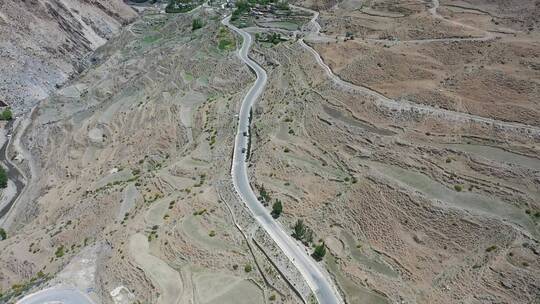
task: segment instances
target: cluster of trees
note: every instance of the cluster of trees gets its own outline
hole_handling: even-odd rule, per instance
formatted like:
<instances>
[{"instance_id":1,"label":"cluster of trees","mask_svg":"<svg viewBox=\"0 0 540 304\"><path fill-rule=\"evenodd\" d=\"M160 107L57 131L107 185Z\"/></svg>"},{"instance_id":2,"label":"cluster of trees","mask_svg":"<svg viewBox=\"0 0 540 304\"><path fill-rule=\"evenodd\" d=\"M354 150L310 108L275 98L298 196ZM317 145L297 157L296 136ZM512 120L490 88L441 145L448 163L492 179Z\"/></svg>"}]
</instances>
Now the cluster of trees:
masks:
<instances>
[{"instance_id":1,"label":"cluster of trees","mask_svg":"<svg viewBox=\"0 0 540 304\"><path fill-rule=\"evenodd\" d=\"M277 44L281 42L282 41L281 34L279 33L274 33L267 35L267 41L273 44Z\"/></svg>"},{"instance_id":2,"label":"cluster of trees","mask_svg":"<svg viewBox=\"0 0 540 304\"><path fill-rule=\"evenodd\" d=\"M257 4L262 5L275 4L276 8L283 10L289 10L289 5L288 1L284 0L240 0L235 3L236 8L233 12L231 18L232 21L237 20L239 16L250 11L251 7Z\"/></svg>"},{"instance_id":3,"label":"cluster of trees","mask_svg":"<svg viewBox=\"0 0 540 304\"><path fill-rule=\"evenodd\" d=\"M293 228L293 232L292 236L296 239L301 241L305 246L309 246L313 241L313 232L308 226L304 224L303 220L298 219ZM324 241L320 244L315 246L312 256L315 260L320 261L322 260L326 253L326 247Z\"/></svg>"},{"instance_id":4,"label":"cluster of trees","mask_svg":"<svg viewBox=\"0 0 540 304\"><path fill-rule=\"evenodd\" d=\"M264 206L268 206L271 201L271 199L270 195L266 190L263 185L262 185L258 187L259 193L259 195L258 200L261 201ZM271 213L273 217L274 218L278 218L281 214L283 211L283 205L280 199L275 199L273 204Z\"/></svg>"},{"instance_id":5,"label":"cluster of trees","mask_svg":"<svg viewBox=\"0 0 540 304\"><path fill-rule=\"evenodd\" d=\"M258 200L262 202L263 204L263 205L267 206L271 199L270 195L269 194L264 187L264 185L261 185L259 188L258 186L259 194Z\"/></svg>"},{"instance_id":6,"label":"cluster of trees","mask_svg":"<svg viewBox=\"0 0 540 304\"><path fill-rule=\"evenodd\" d=\"M275 45L283 41L283 40L280 33L275 33L274 31L274 33L262 35L262 36L258 33L255 34L257 40L260 41L267 42L271 43Z\"/></svg>"},{"instance_id":7,"label":"cluster of trees","mask_svg":"<svg viewBox=\"0 0 540 304\"><path fill-rule=\"evenodd\" d=\"M305 225L302 219L298 219L294 226L293 227L293 232L292 236L296 239L301 241L305 246L309 246L309 245L313 240L313 232L309 227Z\"/></svg>"},{"instance_id":8,"label":"cluster of trees","mask_svg":"<svg viewBox=\"0 0 540 304\"><path fill-rule=\"evenodd\" d=\"M292 236L296 239L302 242L305 246L309 246L313 241L313 236L314 234L312 229L305 225L302 219L298 219L293 227L293 231ZM318 261L322 260L326 253L326 247L324 241L314 247L314 250L311 256ZM280 199L275 199L273 204L271 213L272 217L276 219L280 216L283 211L283 204ZM260 194L259 199L266 207L270 200L270 196L262 184L259 188L259 192Z\"/></svg>"},{"instance_id":9,"label":"cluster of trees","mask_svg":"<svg viewBox=\"0 0 540 304\"><path fill-rule=\"evenodd\" d=\"M189 11L193 9L197 3L193 3L189 0L169 0L169 2L165 9L166 13L184 13Z\"/></svg>"},{"instance_id":10,"label":"cluster of trees","mask_svg":"<svg viewBox=\"0 0 540 304\"><path fill-rule=\"evenodd\" d=\"M235 2L236 9L232 12L231 19L233 21L237 20L239 17L241 15L250 11L251 5L251 4L246 1L242 0Z\"/></svg>"}]
</instances>

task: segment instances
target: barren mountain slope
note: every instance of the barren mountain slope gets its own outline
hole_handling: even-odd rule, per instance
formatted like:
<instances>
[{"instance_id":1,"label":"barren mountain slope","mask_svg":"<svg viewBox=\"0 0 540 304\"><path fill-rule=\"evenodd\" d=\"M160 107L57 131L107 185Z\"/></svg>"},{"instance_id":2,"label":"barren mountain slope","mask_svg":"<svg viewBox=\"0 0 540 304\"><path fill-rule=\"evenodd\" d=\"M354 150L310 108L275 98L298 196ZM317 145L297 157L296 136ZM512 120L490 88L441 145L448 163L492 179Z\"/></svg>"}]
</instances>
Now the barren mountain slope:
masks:
<instances>
[{"instance_id":1,"label":"barren mountain slope","mask_svg":"<svg viewBox=\"0 0 540 304\"><path fill-rule=\"evenodd\" d=\"M339 39L333 43L318 43L312 44L334 71L343 79L357 84L366 86L394 99L402 99L500 120L518 122L540 126L540 110L538 106L540 87L540 33L536 25L538 17L531 16L539 12L538 1L519 1L512 5L503 1L475 1L471 5L461 1L438 1L427 3L420 1L399 2L387 1L367 1L353 10L340 8L347 5L347 1L335 8L321 13L323 32ZM531 17L523 17L524 11Z\"/></svg>"},{"instance_id":2,"label":"barren mountain slope","mask_svg":"<svg viewBox=\"0 0 540 304\"><path fill-rule=\"evenodd\" d=\"M24 1L6 0L0 2L0 91L3 101L11 105L19 111L26 110L48 95L56 86L61 84L65 81L75 72L81 71L86 64L85 58L89 53L105 43L110 38L125 24L131 21L138 14L121 0L32 0Z\"/></svg>"},{"instance_id":3,"label":"barren mountain slope","mask_svg":"<svg viewBox=\"0 0 540 304\"><path fill-rule=\"evenodd\" d=\"M219 15L200 13L199 18L205 20L204 28L191 31L192 15L149 14L127 28L115 39L94 54L94 64L78 79L69 83L39 105L23 138L23 144L33 155L20 166L33 173L32 179L9 218L8 239L2 242L0 258L0 287L4 301L38 289L65 284L78 288L100 303L115 303L117 297L148 303L186 303L195 299L199 303L207 303L215 298L221 303L237 303L238 294L244 296L248 303L263 303L263 293L274 292L261 284L262 280L242 236L238 231L223 200L234 198L230 189L222 186L228 175L230 149L235 128L233 116L245 86L253 79L249 71L235 56L236 39L220 23ZM282 299L293 298L285 283L276 279Z\"/></svg>"},{"instance_id":4,"label":"barren mountain slope","mask_svg":"<svg viewBox=\"0 0 540 304\"><path fill-rule=\"evenodd\" d=\"M323 239L330 252L325 265L334 275L348 303L454 303L463 301L473 303L532 303L538 298L540 267L538 263L540 224L539 186L540 162L538 158L540 134L522 132L450 117L424 115L420 111L388 109L373 102L373 97L333 83L313 61L313 55L296 44L283 43L276 47L261 44L257 50L265 56L257 56L269 71L270 83L261 102L254 111L254 151L251 159L253 179L258 188L265 190L266 196L283 202L284 214L279 220L290 227L301 218L314 232L313 240ZM370 74L372 69L364 69L362 73Z\"/></svg>"},{"instance_id":5,"label":"barren mountain slope","mask_svg":"<svg viewBox=\"0 0 540 304\"><path fill-rule=\"evenodd\" d=\"M180 13L164 14L165 2L153 6L143 2L144 13L90 55L83 71L47 96L30 115L21 118L6 155L31 178L16 204L0 222L8 237L0 242L0 302L14 302L23 296L68 287L98 303L219 304L314 303L314 291L327 277L337 289L324 298L350 304L431 303L449 304L536 303L540 297L540 181L539 35L534 21L517 16L525 12L535 17L538 1L508 2L501 0L457 1L386 0L302 1L297 4L320 9L320 13L282 3L244 6L233 13L224 2L177 2ZM35 5L45 9L38 15L63 29L70 45L53 40L54 47L71 56L53 58L49 71L71 71L81 57L103 43L106 36L127 19L108 13L109 26L97 27L99 18L84 21L72 8L74 3L25 1L18 6ZM286 233L283 237L302 254L291 255L271 231L261 228L261 217ZM320 271L322 280L307 280L296 267L303 262L304 252L312 271ZM249 57L265 69L263 73L241 53L234 50L253 42ZM256 74L261 96L255 99L250 92ZM242 199L250 184L256 195L249 202ZM46 58L48 47L39 50L27 58ZM238 179L238 168L247 168L249 180ZM20 23L31 29L29 13ZM5 32L8 43L19 36ZM64 13L48 14L50 6ZM229 13L232 23L245 28L229 28ZM35 75L46 84L47 74ZM95 13L116 10L99 7Z\"/></svg>"}]
</instances>

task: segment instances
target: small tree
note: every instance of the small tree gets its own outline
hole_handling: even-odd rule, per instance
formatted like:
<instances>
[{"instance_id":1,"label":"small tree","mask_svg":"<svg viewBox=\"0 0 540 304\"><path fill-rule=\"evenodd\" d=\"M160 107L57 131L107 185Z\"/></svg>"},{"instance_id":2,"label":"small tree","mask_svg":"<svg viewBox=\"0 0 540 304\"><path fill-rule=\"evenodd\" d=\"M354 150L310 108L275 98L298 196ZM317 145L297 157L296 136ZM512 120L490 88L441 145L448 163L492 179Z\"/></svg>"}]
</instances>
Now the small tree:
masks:
<instances>
[{"instance_id":1,"label":"small tree","mask_svg":"<svg viewBox=\"0 0 540 304\"><path fill-rule=\"evenodd\" d=\"M195 18L194 20L193 18L192 25L192 31L194 31L203 27L204 25L201 19L197 18Z\"/></svg>"},{"instance_id":2,"label":"small tree","mask_svg":"<svg viewBox=\"0 0 540 304\"><path fill-rule=\"evenodd\" d=\"M321 244L316 246L313 253L312 252L312 257L317 261L321 261L323 257L324 257L326 253L326 249L325 244L323 241Z\"/></svg>"},{"instance_id":3,"label":"small tree","mask_svg":"<svg viewBox=\"0 0 540 304\"><path fill-rule=\"evenodd\" d=\"M292 235L295 239L300 240L304 237L306 231L306 227L301 219L298 219L296 223L293 228L294 230L294 231Z\"/></svg>"},{"instance_id":4,"label":"small tree","mask_svg":"<svg viewBox=\"0 0 540 304\"><path fill-rule=\"evenodd\" d=\"M265 206L269 205L266 203L270 202L271 199L269 194L264 187L264 185L262 185L259 187L259 191L260 195L258 198Z\"/></svg>"},{"instance_id":5,"label":"small tree","mask_svg":"<svg viewBox=\"0 0 540 304\"><path fill-rule=\"evenodd\" d=\"M0 228L0 240L4 240L7 239L7 235L6 231L2 228Z\"/></svg>"},{"instance_id":6,"label":"small tree","mask_svg":"<svg viewBox=\"0 0 540 304\"><path fill-rule=\"evenodd\" d=\"M1 112L0 117L1 120L11 120L13 115L11 110L9 108L5 109L5 110Z\"/></svg>"},{"instance_id":7,"label":"small tree","mask_svg":"<svg viewBox=\"0 0 540 304\"><path fill-rule=\"evenodd\" d=\"M289 10L289 5L288 1L284 0L285 1L279 1L276 6L277 6L278 9L283 10Z\"/></svg>"},{"instance_id":8,"label":"small tree","mask_svg":"<svg viewBox=\"0 0 540 304\"><path fill-rule=\"evenodd\" d=\"M313 241L313 231L311 229L307 228L304 234L303 241L304 245L306 245L306 246Z\"/></svg>"},{"instance_id":9,"label":"small tree","mask_svg":"<svg viewBox=\"0 0 540 304\"><path fill-rule=\"evenodd\" d=\"M64 256L64 246L62 245L59 247L58 247L55 253L55 256L58 258L60 258Z\"/></svg>"},{"instance_id":10,"label":"small tree","mask_svg":"<svg viewBox=\"0 0 540 304\"><path fill-rule=\"evenodd\" d=\"M278 218L282 212L283 210L282 202L278 199L276 199L274 204L273 205L271 215L272 213L273 218Z\"/></svg>"}]
</instances>

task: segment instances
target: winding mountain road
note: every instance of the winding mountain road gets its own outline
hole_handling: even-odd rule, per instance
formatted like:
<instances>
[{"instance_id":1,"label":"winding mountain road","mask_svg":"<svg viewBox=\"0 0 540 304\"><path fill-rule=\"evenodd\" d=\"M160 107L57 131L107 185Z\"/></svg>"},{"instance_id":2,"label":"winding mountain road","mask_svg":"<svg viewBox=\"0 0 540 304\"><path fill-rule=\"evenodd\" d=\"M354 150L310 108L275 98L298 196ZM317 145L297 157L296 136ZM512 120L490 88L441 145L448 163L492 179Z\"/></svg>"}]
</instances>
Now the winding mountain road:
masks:
<instances>
[{"instance_id":1,"label":"winding mountain road","mask_svg":"<svg viewBox=\"0 0 540 304\"><path fill-rule=\"evenodd\" d=\"M248 56L253 39L249 33L230 24L230 15L222 20L223 24L231 29L243 38L242 46L238 51L238 57L256 74L257 79L242 100L239 116L238 127L235 139L231 172L233 184L236 191L258 222L300 272L320 304L340 304L344 303L339 292L331 279L309 255L305 248L292 239L283 227L273 219L269 212L258 200L250 185L246 160L249 143L250 117L251 109L264 90L267 82L267 76L266 71ZM393 109L414 110L460 120L467 120L513 128L517 128L540 133L540 128L517 123L504 122L465 113L451 111L417 104L411 102L393 100L365 87L346 82L336 75L324 61L316 50L300 39L299 44L311 53L330 79L339 86L371 95L376 99L376 103ZM93 303L85 294L75 289L69 288L57 287L40 291L24 298L17 303L24 304L55 302L72 304L79 303ZM328 38L320 33L321 28L317 21L319 12L304 8L294 7L313 13L309 28L305 30L307 39L315 41L323 41ZM21 173L6 159L9 175L19 182L17 186L19 194L23 186L18 177ZM433 0L434 5L429 11L436 18L445 19L436 12L440 1ZM493 35L479 38L450 38L449 41L468 40L484 40L493 39ZM0 154L5 157L7 143L0 150ZM4 208L0 213L0 217L6 213L9 208Z\"/></svg>"},{"instance_id":2,"label":"winding mountain road","mask_svg":"<svg viewBox=\"0 0 540 304\"><path fill-rule=\"evenodd\" d=\"M19 170L11 161L8 156L8 146L10 145L11 139L13 133L13 121L10 121L6 124L5 129L8 135L0 150L0 162L4 164L8 171L6 171L8 179L12 181L15 185L16 193L9 201L5 206L0 207L0 219L2 219L9 211L19 196L23 189L25 185L24 176Z\"/></svg>"},{"instance_id":3,"label":"winding mountain road","mask_svg":"<svg viewBox=\"0 0 540 304\"><path fill-rule=\"evenodd\" d=\"M264 69L248 57L249 50L252 44L252 39L251 35L229 23L230 15L222 20L223 24L239 34L243 39L242 45L238 52L239 58L255 72L257 79L244 98L241 105L237 133L235 139L232 168L231 173L235 189L255 218L299 271L304 278L320 304L333 304L344 303L340 295L330 278L324 274L317 264L308 254L304 248L300 247L272 217L268 211L257 198L250 185L247 171L246 152L248 150L249 136L244 136L244 132L249 132L250 118L250 111L265 87L267 80L267 75Z\"/></svg>"}]
</instances>

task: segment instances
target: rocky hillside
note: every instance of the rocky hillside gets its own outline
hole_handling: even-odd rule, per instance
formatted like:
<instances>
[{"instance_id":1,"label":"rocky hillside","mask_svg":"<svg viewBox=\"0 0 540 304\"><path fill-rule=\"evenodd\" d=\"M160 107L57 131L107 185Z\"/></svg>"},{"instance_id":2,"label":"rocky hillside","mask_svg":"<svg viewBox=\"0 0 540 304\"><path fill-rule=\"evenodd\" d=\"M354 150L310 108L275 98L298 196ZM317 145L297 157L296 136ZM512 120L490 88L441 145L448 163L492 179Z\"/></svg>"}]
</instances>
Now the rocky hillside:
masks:
<instances>
[{"instance_id":1,"label":"rocky hillside","mask_svg":"<svg viewBox=\"0 0 540 304\"><path fill-rule=\"evenodd\" d=\"M81 70L84 65L85 57L92 51L102 45L117 32L122 25L128 23L136 17L137 13L121 0L24 0L20 1L8 0L0 2L0 99L13 106L16 111L25 111L39 100L45 98L52 89L66 81L72 74Z\"/></svg>"}]
</instances>

